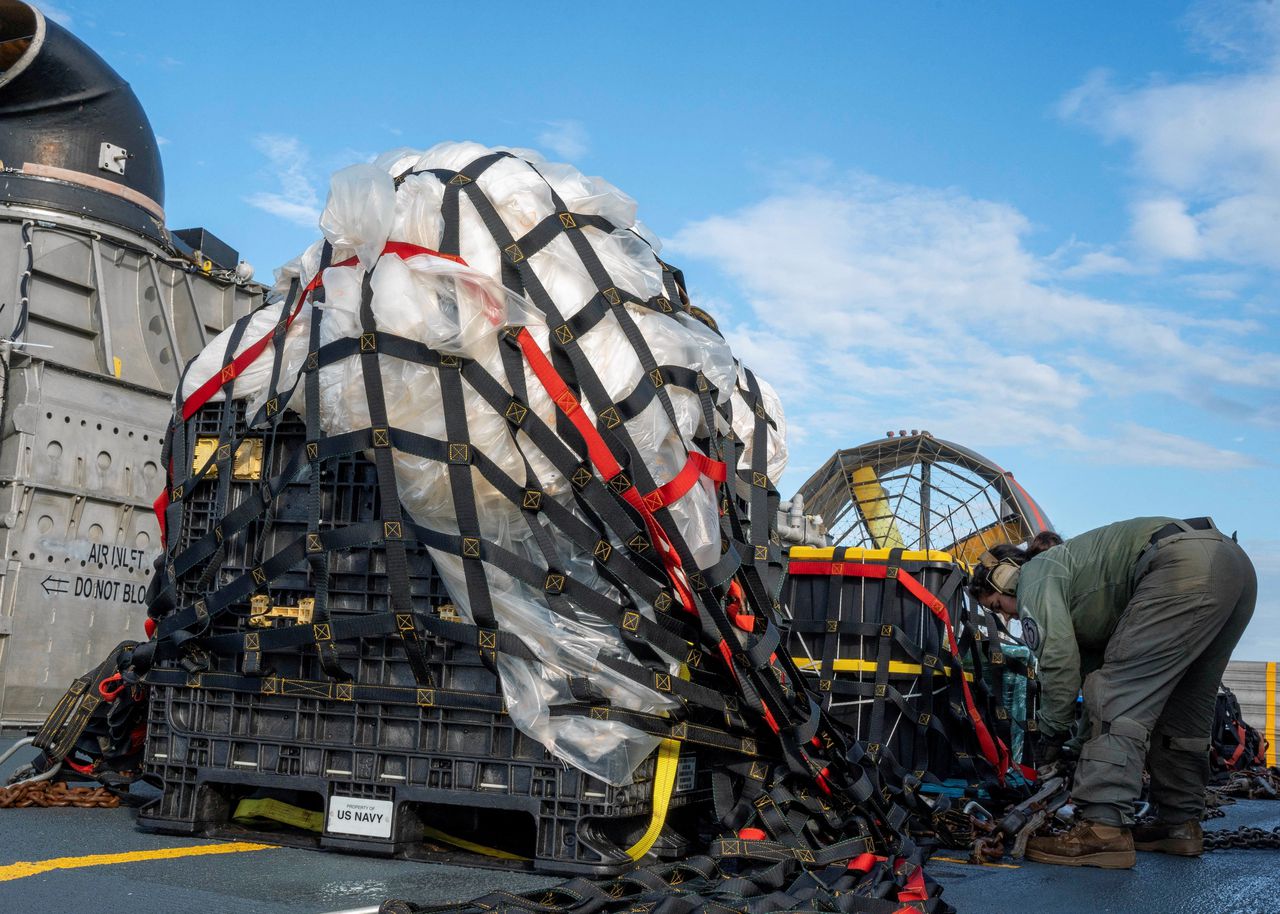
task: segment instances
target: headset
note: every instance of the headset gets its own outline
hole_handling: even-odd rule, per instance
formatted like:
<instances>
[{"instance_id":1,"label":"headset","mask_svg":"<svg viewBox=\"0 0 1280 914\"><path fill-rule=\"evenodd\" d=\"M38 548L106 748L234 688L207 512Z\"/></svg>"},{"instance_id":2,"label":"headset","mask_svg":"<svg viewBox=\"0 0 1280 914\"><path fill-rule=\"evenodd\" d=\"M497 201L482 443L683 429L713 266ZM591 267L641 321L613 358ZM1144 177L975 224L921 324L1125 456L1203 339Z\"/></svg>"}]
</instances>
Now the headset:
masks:
<instances>
[{"instance_id":1,"label":"headset","mask_svg":"<svg viewBox=\"0 0 1280 914\"><path fill-rule=\"evenodd\" d=\"M988 583L995 592L1009 596L1016 596L1021 566L1011 558L998 559L989 551L984 551L979 557L979 562L988 572Z\"/></svg>"}]
</instances>

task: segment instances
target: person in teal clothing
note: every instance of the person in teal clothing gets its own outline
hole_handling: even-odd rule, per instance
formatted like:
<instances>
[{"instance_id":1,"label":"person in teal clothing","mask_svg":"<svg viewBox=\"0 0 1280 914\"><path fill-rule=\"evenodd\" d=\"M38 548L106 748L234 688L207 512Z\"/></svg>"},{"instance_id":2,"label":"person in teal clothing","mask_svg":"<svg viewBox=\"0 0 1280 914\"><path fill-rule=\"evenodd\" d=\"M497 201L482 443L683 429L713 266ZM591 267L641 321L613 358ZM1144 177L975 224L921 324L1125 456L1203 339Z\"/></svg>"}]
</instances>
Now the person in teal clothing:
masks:
<instances>
[{"instance_id":1,"label":"person in teal clothing","mask_svg":"<svg viewBox=\"0 0 1280 914\"><path fill-rule=\"evenodd\" d=\"M1253 612L1258 584L1252 563L1232 537L1222 534L1209 518L1142 517L1102 526L1036 554L1007 545L983 554L970 585L971 594L981 605L1021 622L1023 640L1038 656L1042 698L1038 724L1046 762L1054 761L1071 732L1077 695L1082 690L1091 731L1081 750L1072 790L1079 822L1065 834L1031 839L1027 859L1056 864L1127 868L1135 865L1135 849L1195 856L1204 850L1200 822L1209 774L1208 753L1217 689L1226 665ZM1151 776L1151 800L1157 819L1134 830L1134 806L1140 794L1144 764Z\"/></svg>"}]
</instances>

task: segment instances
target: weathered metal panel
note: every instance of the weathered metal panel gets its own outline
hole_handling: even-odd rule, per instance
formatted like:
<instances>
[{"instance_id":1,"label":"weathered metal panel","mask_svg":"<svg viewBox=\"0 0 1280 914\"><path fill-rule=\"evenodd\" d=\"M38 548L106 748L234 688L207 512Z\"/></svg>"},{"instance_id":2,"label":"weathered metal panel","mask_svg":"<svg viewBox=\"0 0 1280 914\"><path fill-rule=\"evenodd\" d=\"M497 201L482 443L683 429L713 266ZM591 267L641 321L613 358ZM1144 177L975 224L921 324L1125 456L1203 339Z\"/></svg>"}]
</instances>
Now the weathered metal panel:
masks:
<instances>
[{"instance_id":1,"label":"weathered metal panel","mask_svg":"<svg viewBox=\"0 0 1280 914\"><path fill-rule=\"evenodd\" d=\"M206 275L141 237L122 238L120 229L79 217L13 207L0 214L0 289L9 305L0 316L0 540L0 725L28 726L43 720L74 677L86 671L124 638L143 638L144 595L159 548L159 530L150 506L162 487L160 448L181 366L231 320L260 303L263 289ZM24 275L30 305L23 330L19 316Z\"/></svg>"},{"instance_id":2,"label":"weathered metal panel","mask_svg":"<svg viewBox=\"0 0 1280 914\"><path fill-rule=\"evenodd\" d=\"M118 640L143 636L143 597L159 545L158 527L148 505L162 485L159 469L159 435L169 415L169 402L162 394L71 372L50 363L18 356L10 361L5 433L0 445L0 549L5 559L0 585L0 614L7 622L8 634L0 640L0 718L6 725L36 722L48 713L71 680L96 663Z\"/></svg>"}]
</instances>

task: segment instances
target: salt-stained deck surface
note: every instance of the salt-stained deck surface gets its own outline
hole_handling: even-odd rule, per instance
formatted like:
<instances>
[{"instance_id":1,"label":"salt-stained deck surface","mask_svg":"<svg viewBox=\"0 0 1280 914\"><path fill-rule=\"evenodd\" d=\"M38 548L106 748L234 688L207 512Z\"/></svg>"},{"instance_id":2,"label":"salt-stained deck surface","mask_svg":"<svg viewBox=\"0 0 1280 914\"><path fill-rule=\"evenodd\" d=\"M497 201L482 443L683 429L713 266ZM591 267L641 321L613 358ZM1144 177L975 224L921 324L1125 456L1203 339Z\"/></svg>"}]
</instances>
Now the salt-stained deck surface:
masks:
<instances>
[{"instance_id":1,"label":"salt-stained deck surface","mask_svg":"<svg viewBox=\"0 0 1280 914\"><path fill-rule=\"evenodd\" d=\"M202 840L146 834L133 828L133 809L108 810L50 809L0 810L0 912L37 911L53 914L127 910L132 914L313 914L375 905L389 896L424 902L473 897L498 888L517 890L547 886L559 880L538 875L281 848L191 856L153 857L84 867L83 860L63 861L71 866L16 878L15 862L167 850L188 855L190 848L229 844L228 839ZM986 868L934 861L929 869L945 887L945 897L963 914L1275 914L1280 911L1280 852L1214 851L1197 860L1142 853L1134 871L1106 871L1023 864L1016 867ZM1247 801L1227 808L1227 817L1206 823L1210 830L1248 825L1269 828L1280 826L1280 802ZM0 778L6 777L13 764L0 768ZM12 738L0 738L0 749L7 748Z\"/></svg>"}]
</instances>

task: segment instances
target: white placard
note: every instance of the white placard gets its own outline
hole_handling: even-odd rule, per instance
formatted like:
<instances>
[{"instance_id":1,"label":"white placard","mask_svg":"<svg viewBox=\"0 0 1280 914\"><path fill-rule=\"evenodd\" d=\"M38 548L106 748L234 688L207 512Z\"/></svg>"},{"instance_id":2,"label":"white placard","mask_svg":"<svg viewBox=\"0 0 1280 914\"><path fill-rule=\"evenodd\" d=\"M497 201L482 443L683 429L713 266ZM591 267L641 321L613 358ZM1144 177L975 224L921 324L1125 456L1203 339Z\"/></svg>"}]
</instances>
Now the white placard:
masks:
<instances>
[{"instance_id":1,"label":"white placard","mask_svg":"<svg viewBox=\"0 0 1280 914\"><path fill-rule=\"evenodd\" d=\"M696 789L697 782L696 756L687 752L678 760L674 789L674 793L683 793Z\"/></svg>"},{"instance_id":2,"label":"white placard","mask_svg":"<svg viewBox=\"0 0 1280 914\"><path fill-rule=\"evenodd\" d=\"M394 804L390 801L334 795L330 799L327 820L327 832L386 838L391 837Z\"/></svg>"}]
</instances>

